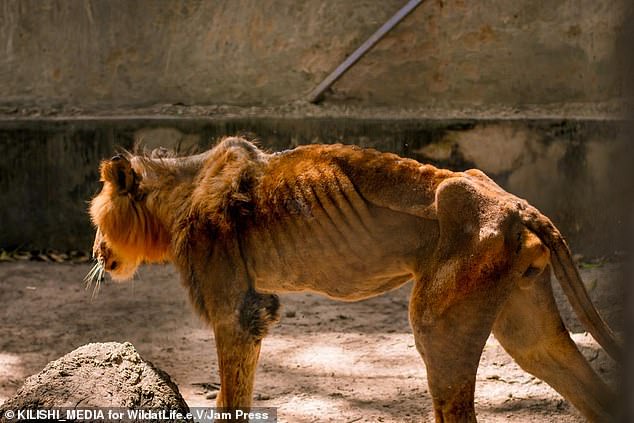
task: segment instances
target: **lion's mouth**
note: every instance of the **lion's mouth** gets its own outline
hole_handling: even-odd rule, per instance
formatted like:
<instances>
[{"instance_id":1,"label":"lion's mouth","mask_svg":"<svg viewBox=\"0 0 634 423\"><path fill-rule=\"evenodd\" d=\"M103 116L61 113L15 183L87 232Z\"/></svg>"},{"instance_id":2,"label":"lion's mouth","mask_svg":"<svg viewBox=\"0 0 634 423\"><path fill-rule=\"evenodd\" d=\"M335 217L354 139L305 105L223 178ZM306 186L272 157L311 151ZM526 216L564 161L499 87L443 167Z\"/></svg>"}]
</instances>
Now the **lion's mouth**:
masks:
<instances>
[{"instance_id":1,"label":"lion's mouth","mask_svg":"<svg viewBox=\"0 0 634 423\"><path fill-rule=\"evenodd\" d=\"M93 288L92 299L96 297L104 280L105 270L104 259L101 257L97 257L94 265L84 279L85 283L85 287L88 291L92 285Z\"/></svg>"}]
</instances>

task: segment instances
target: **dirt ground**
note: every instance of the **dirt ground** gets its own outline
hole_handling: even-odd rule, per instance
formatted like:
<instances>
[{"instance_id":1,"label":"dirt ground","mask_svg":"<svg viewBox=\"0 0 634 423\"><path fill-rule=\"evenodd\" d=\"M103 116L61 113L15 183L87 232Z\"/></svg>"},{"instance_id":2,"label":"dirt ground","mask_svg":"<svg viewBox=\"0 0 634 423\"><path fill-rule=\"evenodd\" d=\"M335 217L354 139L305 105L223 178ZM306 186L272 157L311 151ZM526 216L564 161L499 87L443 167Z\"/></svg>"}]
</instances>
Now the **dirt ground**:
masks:
<instances>
[{"instance_id":1,"label":"dirt ground","mask_svg":"<svg viewBox=\"0 0 634 423\"><path fill-rule=\"evenodd\" d=\"M211 331L194 315L174 269L168 266L147 266L141 269L138 280L125 284L106 284L95 299L84 288L82 280L90 265L57 264L20 261L0 265L0 404L15 393L26 377L41 370L47 363L88 342L130 341L140 354L170 374L190 406L212 406L215 391L209 386L218 382L215 349ZM256 384L256 406L278 407L279 422L410 422L433 419L423 363L415 349L407 318L407 300L410 284L379 298L351 304L340 303L309 294L284 295L281 322L264 342ZM546 384L522 371L491 336L484 350L477 378L476 409L481 422L516 421L573 422L584 421L575 410ZM619 327L622 293L619 287L619 263L606 263L599 266L587 266L581 272L600 311L613 326ZM564 301L562 308L576 341L597 371L614 386L620 370L570 316L570 307Z\"/></svg>"}]
</instances>

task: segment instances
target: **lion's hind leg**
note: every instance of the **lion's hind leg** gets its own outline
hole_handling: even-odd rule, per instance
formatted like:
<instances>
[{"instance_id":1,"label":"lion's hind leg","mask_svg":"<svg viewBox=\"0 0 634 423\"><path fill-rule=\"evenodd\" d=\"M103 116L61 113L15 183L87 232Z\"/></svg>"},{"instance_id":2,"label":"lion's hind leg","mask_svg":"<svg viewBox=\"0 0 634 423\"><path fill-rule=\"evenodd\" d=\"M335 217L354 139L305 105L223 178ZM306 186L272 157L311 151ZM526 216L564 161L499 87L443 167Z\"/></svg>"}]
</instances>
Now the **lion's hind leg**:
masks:
<instances>
[{"instance_id":1,"label":"lion's hind leg","mask_svg":"<svg viewBox=\"0 0 634 423\"><path fill-rule=\"evenodd\" d=\"M428 384L432 398L436 422L475 422L474 395L477 370L482 350L490 333L496 310L487 306L486 298L473 296L455 303L445 310L442 315L428 319L426 312L427 306L426 301L420 301L426 295L420 291L425 290L420 282L414 288L410 304L410 321L414 334L416 346L424 361L427 371Z\"/></svg>"},{"instance_id":2,"label":"lion's hind leg","mask_svg":"<svg viewBox=\"0 0 634 423\"><path fill-rule=\"evenodd\" d=\"M511 289L513 280L509 277L510 271L509 251L516 251L503 229L513 223L511 215L499 213L494 204L471 182L464 178L454 178L440 184L436 197L436 205L440 229L440 235L432 266L426 273L421 275L415 284L411 295L409 313L417 348L423 358L427 369L428 383L432 397L436 422L475 422L474 395L477 369L482 351L499 310Z\"/></svg>"},{"instance_id":3,"label":"lion's hind leg","mask_svg":"<svg viewBox=\"0 0 634 423\"><path fill-rule=\"evenodd\" d=\"M550 267L534 278L531 284L520 284L514 288L495 321L493 331L496 337L505 349L523 369L545 381L567 399L591 421L609 421L613 411L614 397L610 390L591 368L570 337L562 322L554 299L550 282Z\"/></svg>"}]
</instances>

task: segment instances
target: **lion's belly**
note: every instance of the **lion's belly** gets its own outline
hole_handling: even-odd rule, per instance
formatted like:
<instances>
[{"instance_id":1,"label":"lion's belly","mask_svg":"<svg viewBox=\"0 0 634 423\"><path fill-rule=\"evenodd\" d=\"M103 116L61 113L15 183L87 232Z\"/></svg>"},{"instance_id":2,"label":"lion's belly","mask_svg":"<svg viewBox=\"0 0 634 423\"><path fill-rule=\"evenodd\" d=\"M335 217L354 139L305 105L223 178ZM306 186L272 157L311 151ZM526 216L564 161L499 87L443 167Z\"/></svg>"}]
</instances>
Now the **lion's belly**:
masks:
<instances>
[{"instance_id":1,"label":"lion's belly","mask_svg":"<svg viewBox=\"0 0 634 423\"><path fill-rule=\"evenodd\" d=\"M271 220L251 230L247 242L247 259L258 290L269 292L313 291L335 298L347 300L357 300L373 296L402 285L418 273L422 257L429 256L437 238L437 223L384 209L370 206L364 223L356 215L342 216L336 219L331 215L312 213L298 213L288 215L281 219Z\"/></svg>"}]
</instances>

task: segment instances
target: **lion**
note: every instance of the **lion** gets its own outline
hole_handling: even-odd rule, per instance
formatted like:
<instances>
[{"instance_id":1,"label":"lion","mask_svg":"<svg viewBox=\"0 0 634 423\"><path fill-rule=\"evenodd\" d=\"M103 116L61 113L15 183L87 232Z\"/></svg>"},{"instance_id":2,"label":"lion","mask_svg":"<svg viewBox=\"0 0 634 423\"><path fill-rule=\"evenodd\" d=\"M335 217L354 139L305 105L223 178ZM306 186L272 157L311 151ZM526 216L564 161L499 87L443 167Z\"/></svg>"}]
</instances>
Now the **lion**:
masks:
<instances>
[{"instance_id":1,"label":"lion","mask_svg":"<svg viewBox=\"0 0 634 423\"><path fill-rule=\"evenodd\" d=\"M346 145L310 145L275 153L267 153L246 139L229 136L201 155L155 158L149 155L124 152L100 164L102 189L91 201L90 214L97 231L93 254L97 261L95 276L106 271L116 280L129 279L143 262L172 262L178 270L194 307L214 331L221 384L216 406L249 409L261 343L279 316L278 293L308 291L348 302L377 296L413 280L408 316L416 345L426 367L436 422L476 422L474 399L476 373L483 347L491 331L522 368L548 383L591 421L604 421L613 414L614 394L590 367L570 337L557 310L550 283L551 267L581 321L611 357L619 357L622 348L591 302L563 237L550 220L527 202L505 191L478 169L455 172L375 150Z\"/></svg>"}]
</instances>

